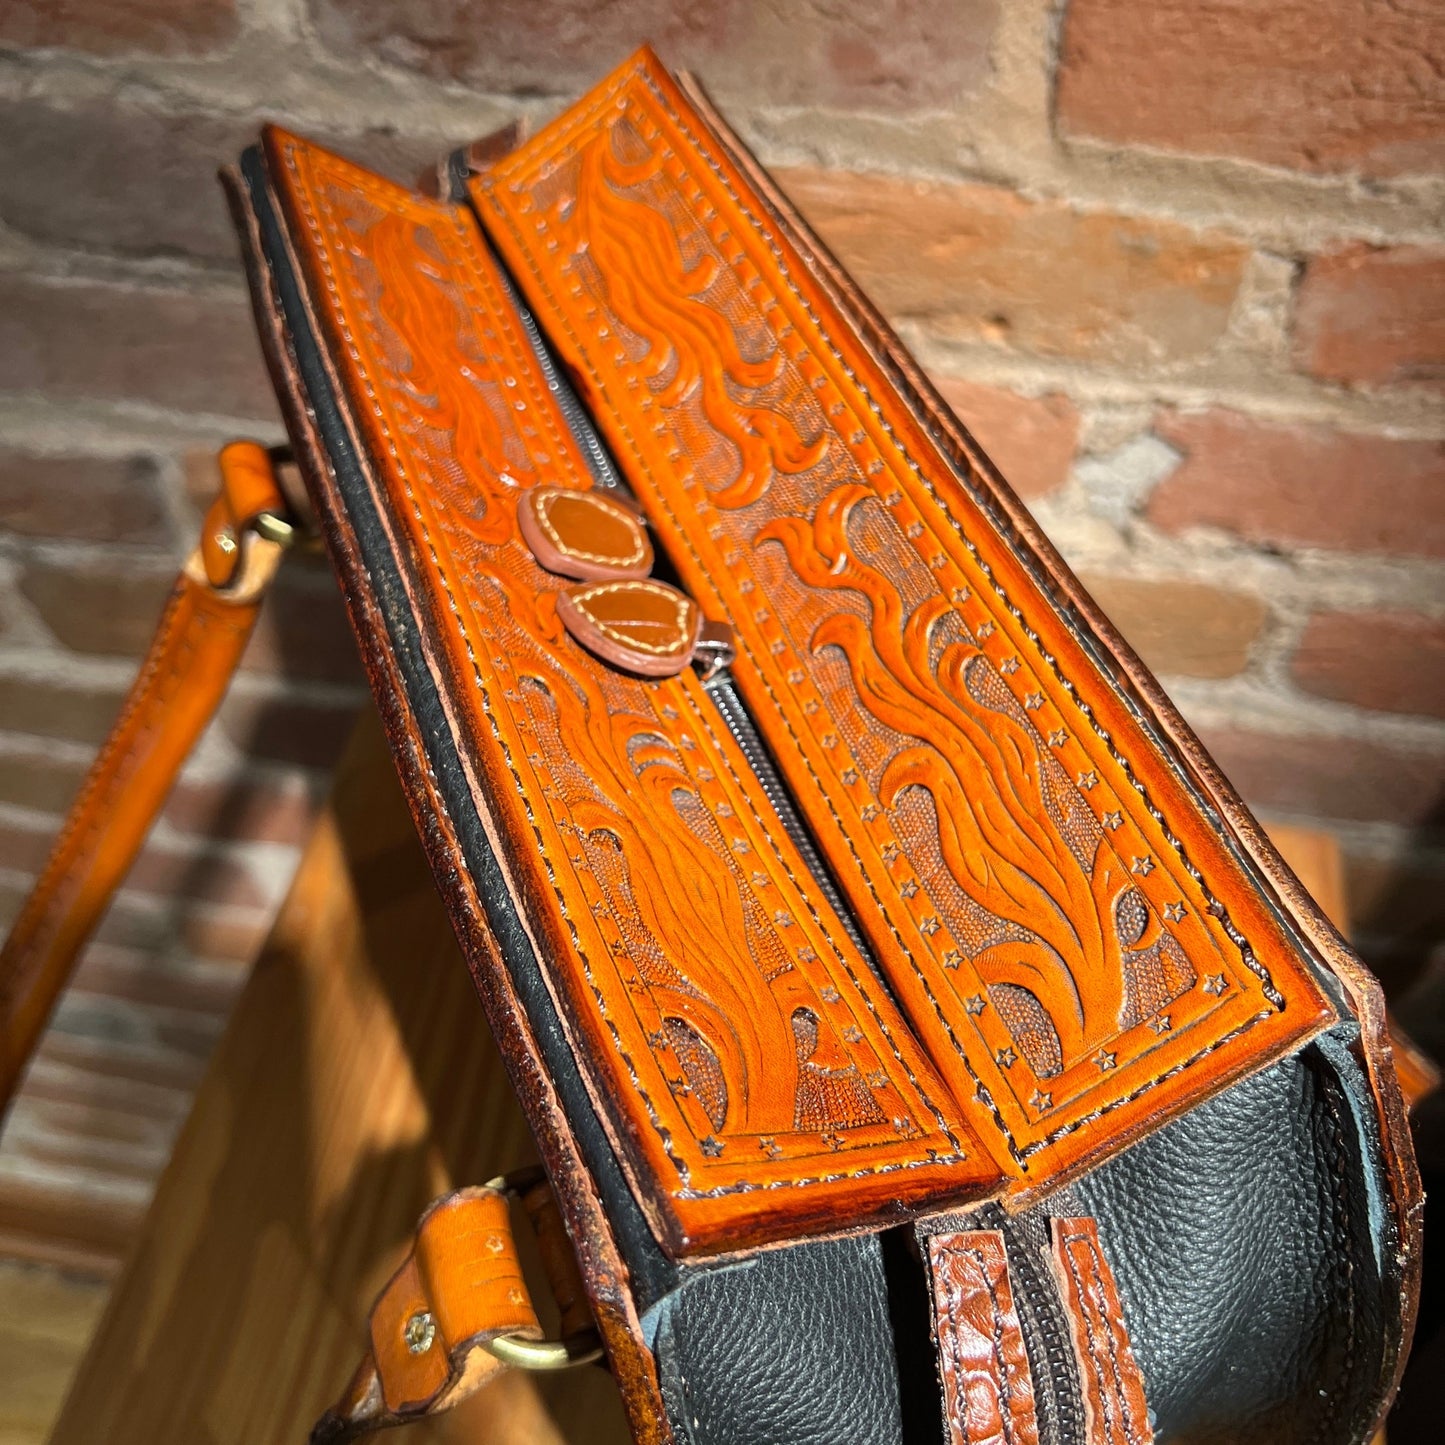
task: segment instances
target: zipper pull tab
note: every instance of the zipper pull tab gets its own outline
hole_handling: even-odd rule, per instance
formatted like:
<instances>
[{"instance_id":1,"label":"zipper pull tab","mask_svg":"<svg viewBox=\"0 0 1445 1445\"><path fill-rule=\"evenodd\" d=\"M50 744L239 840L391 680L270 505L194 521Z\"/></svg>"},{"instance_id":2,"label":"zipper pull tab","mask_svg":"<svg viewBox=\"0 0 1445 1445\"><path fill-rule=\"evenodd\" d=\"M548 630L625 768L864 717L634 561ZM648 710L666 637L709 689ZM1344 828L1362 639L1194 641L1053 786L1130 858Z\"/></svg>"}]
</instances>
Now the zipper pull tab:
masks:
<instances>
[{"instance_id":1,"label":"zipper pull tab","mask_svg":"<svg viewBox=\"0 0 1445 1445\"><path fill-rule=\"evenodd\" d=\"M735 639L732 627L726 623L704 620L694 650L692 661L704 686L722 680L735 659L736 653Z\"/></svg>"}]
</instances>

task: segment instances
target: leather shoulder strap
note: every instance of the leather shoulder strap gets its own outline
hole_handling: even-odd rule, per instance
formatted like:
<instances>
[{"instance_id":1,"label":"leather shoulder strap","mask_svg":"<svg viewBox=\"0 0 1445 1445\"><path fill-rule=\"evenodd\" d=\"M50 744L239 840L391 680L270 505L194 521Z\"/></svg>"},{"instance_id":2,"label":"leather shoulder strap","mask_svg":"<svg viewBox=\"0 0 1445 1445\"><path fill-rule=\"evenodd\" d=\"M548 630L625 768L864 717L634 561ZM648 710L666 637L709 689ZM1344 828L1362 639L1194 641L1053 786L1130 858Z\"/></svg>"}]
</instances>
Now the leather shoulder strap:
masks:
<instances>
[{"instance_id":1,"label":"leather shoulder strap","mask_svg":"<svg viewBox=\"0 0 1445 1445\"><path fill-rule=\"evenodd\" d=\"M61 833L0 954L0 1109L4 1108L85 943L136 856L183 763L222 698L257 618L261 599L291 535L288 511L266 450L255 442L237 441L221 449L221 492L204 519L201 540L179 575L138 676L71 809Z\"/></svg>"}]
</instances>

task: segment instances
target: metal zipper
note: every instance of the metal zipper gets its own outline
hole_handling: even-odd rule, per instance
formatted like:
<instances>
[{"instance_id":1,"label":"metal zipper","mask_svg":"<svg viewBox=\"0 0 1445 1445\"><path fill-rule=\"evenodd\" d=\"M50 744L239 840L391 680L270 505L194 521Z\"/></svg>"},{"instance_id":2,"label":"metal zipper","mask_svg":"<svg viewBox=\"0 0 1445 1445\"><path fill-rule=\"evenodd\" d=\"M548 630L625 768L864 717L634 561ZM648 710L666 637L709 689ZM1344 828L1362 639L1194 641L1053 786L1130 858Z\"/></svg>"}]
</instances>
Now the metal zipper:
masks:
<instances>
[{"instance_id":1,"label":"metal zipper","mask_svg":"<svg viewBox=\"0 0 1445 1445\"><path fill-rule=\"evenodd\" d=\"M787 834L798 850L818 890L839 918L853 943L874 973L878 973L871 952L818 851L815 841L803 822L798 809L739 694L730 673L725 668L704 681L705 687Z\"/></svg>"},{"instance_id":2,"label":"metal zipper","mask_svg":"<svg viewBox=\"0 0 1445 1445\"><path fill-rule=\"evenodd\" d=\"M887 987L886 981L804 821L726 667L715 667L704 675L704 686L786 833L796 847L819 893L834 911L875 977ZM588 413L553 357L533 314L524 303L501 258L492 252L504 285L547 384L598 485L631 498L633 494L596 433Z\"/></svg>"},{"instance_id":3,"label":"metal zipper","mask_svg":"<svg viewBox=\"0 0 1445 1445\"><path fill-rule=\"evenodd\" d=\"M519 319L549 390L553 395L569 429L582 451L589 469L598 485L606 489L631 493L592 425L586 410L550 352L534 316L524 303L501 259L493 249L492 254L510 301Z\"/></svg>"},{"instance_id":4,"label":"metal zipper","mask_svg":"<svg viewBox=\"0 0 1445 1445\"><path fill-rule=\"evenodd\" d=\"M1053 1436L1053 1445L1070 1445L1085 1438L1080 1376L1058 1286L1046 1260L1050 1227L1048 1216L1033 1213L1009 1221L995 1205L991 1225L1005 1233L1010 1268L1016 1272L1015 1298L1035 1369L1035 1387L1040 1399L1043 1422Z\"/></svg>"}]
</instances>

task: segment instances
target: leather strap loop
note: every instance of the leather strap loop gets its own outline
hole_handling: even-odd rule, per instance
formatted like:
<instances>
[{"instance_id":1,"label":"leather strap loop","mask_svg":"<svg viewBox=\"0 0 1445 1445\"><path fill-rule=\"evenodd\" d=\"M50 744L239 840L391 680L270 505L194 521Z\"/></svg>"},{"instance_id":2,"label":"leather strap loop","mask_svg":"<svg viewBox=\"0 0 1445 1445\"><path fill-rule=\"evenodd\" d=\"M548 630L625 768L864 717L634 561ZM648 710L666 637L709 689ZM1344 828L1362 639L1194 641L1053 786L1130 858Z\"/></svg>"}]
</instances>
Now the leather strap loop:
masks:
<instances>
[{"instance_id":1,"label":"leather strap loop","mask_svg":"<svg viewBox=\"0 0 1445 1445\"><path fill-rule=\"evenodd\" d=\"M509 1214L510 1183L502 1182L462 1189L436 1200L421 1218L413 1248L379 1295L370 1315L370 1348L337 1403L313 1427L310 1445L333 1445L452 1408L510 1366L513 1354L497 1348L502 1342L517 1346L517 1363L525 1362L527 1345L543 1335L521 1269ZM535 1228L544 1265L559 1302L564 1336L571 1342L590 1333L593 1323L572 1250L546 1180L539 1175L517 1188ZM554 1347L560 1363L584 1363L595 1351L569 1360L567 1349Z\"/></svg>"},{"instance_id":2,"label":"leather strap loop","mask_svg":"<svg viewBox=\"0 0 1445 1445\"><path fill-rule=\"evenodd\" d=\"M255 623L263 595L290 540L290 517L267 451L257 443L238 440L219 452L220 496L207 514L201 541L177 579L148 652L117 721L86 778L47 863L20 912L0 954L0 1109L4 1108L85 943L134 860L185 759L221 701Z\"/></svg>"},{"instance_id":3,"label":"leather strap loop","mask_svg":"<svg viewBox=\"0 0 1445 1445\"><path fill-rule=\"evenodd\" d=\"M943 1391L944 1423L948 1445L1039 1445L1039 1432L1032 1375L1013 1294L1004 1236L997 1230L971 1230L928 1236L922 1240L932 1288L932 1324Z\"/></svg>"}]
</instances>

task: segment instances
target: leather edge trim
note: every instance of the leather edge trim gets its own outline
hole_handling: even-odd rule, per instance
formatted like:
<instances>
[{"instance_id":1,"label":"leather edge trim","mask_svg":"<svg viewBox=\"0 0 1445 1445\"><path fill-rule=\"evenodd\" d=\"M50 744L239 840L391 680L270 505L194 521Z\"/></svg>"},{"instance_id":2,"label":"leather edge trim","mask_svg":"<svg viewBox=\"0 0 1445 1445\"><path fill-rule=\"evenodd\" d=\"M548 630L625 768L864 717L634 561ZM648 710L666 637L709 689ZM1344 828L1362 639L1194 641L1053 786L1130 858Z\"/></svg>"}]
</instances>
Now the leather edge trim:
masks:
<instances>
[{"instance_id":1,"label":"leather edge trim","mask_svg":"<svg viewBox=\"0 0 1445 1445\"><path fill-rule=\"evenodd\" d=\"M1143 1377L1133 1353L1116 1281L1103 1251L1096 1222L1091 1218L1056 1217L1051 1221L1052 1262L1068 1318L1071 1340L1081 1375L1088 1445L1152 1445L1154 1438Z\"/></svg>"},{"instance_id":2,"label":"leather edge trim","mask_svg":"<svg viewBox=\"0 0 1445 1445\"><path fill-rule=\"evenodd\" d=\"M278 293L275 263L264 240L256 188L263 188L265 205L273 203L260 152L255 148L220 173L238 230L258 332L279 403L321 524L320 530L342 588L350 620L419 835L490 1024L551 1176L572 1237L577 1242L594 1310L636 1439L663 1445L671 1439L654 1358L644 1339L635 1296L638 1266L651 1277L647 1293L663 1293L669 1282L665 1260L623 1259L593 1166L585 1158L568 1110L592 1107L579 1079L564 1111L553 1078L560 1061L550 1056L566 1044L556 1018L540 1018L538 1026L522 1001L505 947L492 928L476 883L458 861L466 856L416 714L400 652L418 650L394 639L376 594L370 559L353 526L310 390L294 351L296 339ZM631 1196L613 1159L612 1209Z\"/></svg>"}]
</instances>

